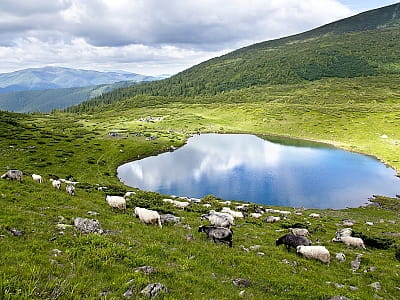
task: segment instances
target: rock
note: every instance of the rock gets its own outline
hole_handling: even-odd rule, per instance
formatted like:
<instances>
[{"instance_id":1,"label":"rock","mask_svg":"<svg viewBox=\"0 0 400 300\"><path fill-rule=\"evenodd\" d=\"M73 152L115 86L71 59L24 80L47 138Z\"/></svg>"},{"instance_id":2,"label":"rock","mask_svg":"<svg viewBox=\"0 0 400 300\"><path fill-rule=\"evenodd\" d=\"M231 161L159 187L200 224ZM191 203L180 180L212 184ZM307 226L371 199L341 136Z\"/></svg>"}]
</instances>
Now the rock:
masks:
<instances>
[{"instance_id":1,"label":"rock","mask_svg":"<svg viewBox=\"0 0 400 300\"><path fill-rule=\"evenodd\" d=\"M375 282L368 285L368 286L373 288L377 291L381 290L381 283L379 282Z\"/></svg>"},{"instance_id":2,"label":"rock","mask_svg":"<svg viewBox=\"0 0 400 300\"><path fill-rule=\"evenodd\" d=\"M372 226L375 224L372 222L367 221L366 223L365 221L365 225Z\"/></svg>"},{"instance_id":3,"label":"rock","mask_svg":"<svg viewBox=\"0 0 400 300\"><path fill-rule=\"evenodd\" d=\"M74 226L81 232L85 234L92 233L104 234L104 230L101 228L99 223L98 220L92 219L94 220L90 219L83 218L77 217L79 218L74 219Z\"/></svg>"},{"instance_id":4,"label":"rock","mask_svg":"<svg viewBox=\"0 0 400 300\"><path fill-rule=\"evenodd\" d=\"M137 285L133 285L125 292L124 292L122 296L129 299L133 296L133 292L136 286Z\"/></svg>"},{"instance_id":5,"label":"rock","mask_svg":"<svg viewBox=\"0 0 400 300\"><path fill-rule=\"evenodd\" d=\"M359 288L355 286L349 286L349 289L353 291L359 290Z\"/></svg>"},{"instance_id":6,"label":"rock","mask_svg":"<svg viewBox=\"0 0 400 300\"><path fill-rule=\"evenodd\" d=\"M345 287L345 285L337 283L334 283L335 287L337 288L341 288Z\"/></svg>"},{"instance_id":7,"label":"rock","mask_svg":"<svg viewBox=\"0 0 400 300\"><path fill-rule=\"evenodd\" d=\"M259 256L263 256L266 254L263 252L257 252L257 255Z\"/></svg>"},{"instance_id":8,"label":"rock","mask_svg":"<svg viewBox=\"0 0 400 300\"><path fill-rule=\"evenodd\" d=\"M14 228L9 228L7 227L6 229L9 233L14 235L15 236L22 236L26 233L24 231L18 230Z\"/></svg>"},{"instance_id":9,"label":"rock","mask_svg":"<svg viewBox=\"0 0 400 300\"><path fill-rule=\"evenodd\" d=\"M330 300L349 300L347 297L343 296L334 296L334 297L327 299Z\"/></svg>"},{"instance_id":10,"label":"rock","mask_svg":"<svg viewBox=\"0 0 400 300\"><path fill-rule=\"evenodd\" d=\"M239 292L239 296L242 297L244 296L245 292L245 290L243 290Z\"/></svg>"},{"instance_id":11,"label":"rock","mask_svg":"<svg viewBox=\"0 0 400 300\"><path fill-rule=\"evenodd\" d=\"M156 270L157 269L151 266L141 266L143 267L138 267L133 270L136 272L142 272L146 274L150 274L155 272Z\"/></svg>"},{"instance_id":12,"label":"rock","mask_svg":"<svg viewBox=\"0 0 400 300\"><path fill-rule=\"evenodd\" d=\"M72 227L72 225L66 224L57 224L56 226L58 230L65 230L70 227Z\"/></svg>"},{"instance_id":13,"label":"rock","mask_svg":"<svg viewBox=\"0 0 400 300\"><path fill-rule=\"evenodd\" d=\"M353 271L353 272L358 270L360 267L361 262L362 254L357 254L356 258L354 259L356 260L351 261L351 267Z\"/></svg>"},{"instance_id":14,"label":"rock","mask_svg":"<svg viewBox=\"0 0 400 300\"><path fill-rule=\"evenodd\" d=\"M346 261L346 257L344 253L336 253L336 257L335 257L337 261L342 262Z\"/></svg>"},{"instance_id":15,"label":"rock","mask_svg":"<svg viewBox=\"0 0 400 300\"><path fill-rule=\"evenodd\" d=\"M259 250L261 246L259 245L253 245L255 246L250 246L249 249L254 251L255 250Z\"/></svg>"},{"instance_id":16,"label":"rock","mask_svg":"<svg viewBox=\"0 0 400 300\"><path fill-rule=\"evenodd\" d=\"M92 216L96 216L100 214L99 213L95 211L88 211L87 214Z\"/></svg>"},{"instance_id":17,"label":"rock","mask_svg":"<svg viewBox=\"0 0 400 300\"><path fill-rule=\"evenodd\" d=\"M250 280L249 280L245 278L237 278L232 280L233 284L237 287L249 287L251 284Z\"/></svg>"},{"instance_id":18,"label":"rock","mask_svg":"<svg viewBox=\"0 0 400 300\"><path fill-rule=\"evenodd\" d=\"M185 239L188 241L193 241L194 239L194 238L193 234L189 234L185 236Z\"/></svg>"},{"instance_id":19,"label":"rock","mask_svg":"<svg viewBox=\"0 0 400 300\"><path fill-rule=\"evenodd\" d=\"M355 222L356 224L355 220L349 219L345 219L347 220L343 220L343 226L349 227L354 226Z\"/></svg>"},{"instance_id":20,"label":"rock","mask_svg":"<svg viewBox=\"0 0 400 300\"><path fill-rule=\"evenodd\" d=\"M148 297L153 298L157 296L160 292L166 293L167 291L167 289L163 284L159 283L151 283L153 284L148 284L140 293Z\"/></svg>"},{"instance_id":21,"label":"rock","mask_svg":"<svg viewBox=\"0 0 400 300\"><path fill-rule=\"evenodd\" d=\"M386 139L389 137L385 134L384 134L380 136L382 139Z\"/></svg>"},{"instance_id":22,"label":"rock","mask_svg":"<svg viewBox=\"0 0 400 300\"><path fill-rule=\"evenodd\" d=\"M240 245L240 248L245 252L250 252L250 250L243 245Z\"/></svg>"},{"instance_id":23,"label":"rock","mask_svg":"<svg viewBox=\"0 0 400 300\"><path fill-rule=\"evenodd\" d=\"M160 215L160 220L162 224L177 223L181 222L180 221L180 217L175 216L171 214L164 214Z\"/></svg>"}]
</instances>

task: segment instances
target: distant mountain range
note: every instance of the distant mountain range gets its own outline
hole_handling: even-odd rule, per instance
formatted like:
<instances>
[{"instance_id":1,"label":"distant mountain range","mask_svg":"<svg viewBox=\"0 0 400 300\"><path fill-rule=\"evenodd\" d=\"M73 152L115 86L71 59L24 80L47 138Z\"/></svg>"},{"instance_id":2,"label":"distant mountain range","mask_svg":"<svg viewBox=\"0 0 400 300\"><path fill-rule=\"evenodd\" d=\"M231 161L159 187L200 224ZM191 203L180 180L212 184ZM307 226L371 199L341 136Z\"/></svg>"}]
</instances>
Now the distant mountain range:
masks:
<instances>
[{"instance_id":1,"label":"distant mountain range","mask_svg":"<svg viewBox=\"0 0 400 300\"><path fill-rule=\"evenodd\" d=\"M168 77L168 75L163 75L156 77L143 75L121 71L117 72L102 72L96 71L57 67L43 67L26 69L9 73L0 73L0 110L5 110L19 112L31 112L35 111L48 112L54 109L61 109L101 95L118 88L130 86L147 81L152 81L162 79Z\"/></svg>"}]
</instances>

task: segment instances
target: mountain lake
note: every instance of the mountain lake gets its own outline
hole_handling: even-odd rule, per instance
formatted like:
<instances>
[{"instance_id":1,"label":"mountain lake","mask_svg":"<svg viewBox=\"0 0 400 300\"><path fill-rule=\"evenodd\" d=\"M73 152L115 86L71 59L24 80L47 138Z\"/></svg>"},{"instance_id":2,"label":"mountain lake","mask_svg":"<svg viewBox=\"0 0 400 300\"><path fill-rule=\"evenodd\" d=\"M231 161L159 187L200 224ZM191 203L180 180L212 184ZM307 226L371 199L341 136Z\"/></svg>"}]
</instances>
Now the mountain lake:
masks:
<instances>
[{"instance_id":1,"label":"mountain lake","mask_svg":"<svg viewBox=\"0 0 400 300\"><path fill-rule=\"evenodd\" d=\"M260 137L247 134L201 134L190 138L184 146L174 151L127 163L118 168L118 176L123 183L129 186L165 194L201 198L210 194L226 200L238 200L266 205L317 208L334 208L358 207L368 203L368 199L374 195L380 195L392 197L400 193L400 179L396 176L396 172L378 160L372 157L338 149L328 145L294 139L271 137Z\"/></svg>"}]
</instances>

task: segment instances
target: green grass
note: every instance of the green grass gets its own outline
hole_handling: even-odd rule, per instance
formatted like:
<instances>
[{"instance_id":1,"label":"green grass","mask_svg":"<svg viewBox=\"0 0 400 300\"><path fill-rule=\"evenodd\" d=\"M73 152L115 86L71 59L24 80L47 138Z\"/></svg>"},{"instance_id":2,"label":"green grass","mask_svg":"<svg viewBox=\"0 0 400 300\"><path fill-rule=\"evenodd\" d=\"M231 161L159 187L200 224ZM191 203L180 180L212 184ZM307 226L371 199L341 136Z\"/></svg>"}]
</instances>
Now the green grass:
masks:
<instances>
[{"instance_id":1,"label":"green grass","mask_svg":"<svg viewBox=\"0 0 400 300\"><path fill-rule=\"evenodd\" d=\"M147 283L160 282L167 286L169 292L160 299L324 299L340 294L351 299L374 299L374 294L387 299L399 299L400 280L398 275L400 263L395 257L395 246L385 250L369 248L365 250L353 249L331 241L344 218L356 220L355 230L372 237L392 238L399 245L399 237L386 236L384 232L396 232L400 221L398 199L379 198L380 207L373 206L339 210L306 210L302 216L291 215L287 220L272 225L250 218L239 220L234 228L234 243L232 248L206 240L205 236L197 231L204 208L195 206L183 211L162 202L164 195L140 191L129 201L127 213L113 212L104 201L105 192L97 191L97 185L108 186L113 193L121 193L132 189L119 182L116 173L117 166L127 161L166 151L171 145L182 146L191 132L248 132L261 135L289 136L331 143L343 148L376 156L396 169L400 169L399 151L400 90L397 76L349 79L325 79L303 85L260 87L203 97L169 99L143 96L116 103L111 107L102 107L90 114L73 114L57 113L49 115L0 113L0 170L8 167L21 169L26 175L23 184L0 179L0 244L2 251L0 262L0 299L120 299L125 291L135 283L134 298L141 299L140 291ZM275 245L275 239L282 235L289 225L308 222L312 234L311 241L328 247L333 261L327 266L317 261L308 260ZM182 225L159 228L141 224L133 215L133 208L138 205L182 217ZM116 232L108 235L82 235L73 228L57 229L59 221L72 226L74 217L98 218L102 228ZM70 175L80 182L75 197L70 197L64 190L58 191L51 187L49 180L54 175L64 178ZM350 269L350 262L359 253L363 254L361 269L354 274ZM158 270L150 275L134 272L135 267L152 265ZM236 288L231 281L236 278L248 278L251 282L250 287ZM139 117L164 116L162 122L139 122ZM26 231L24 236L16 237L6 232L8 227ZM40 185L28 176L33 173L41 174L46 182ZM346 263L335 262L334 256L337 252L346 253ZM257 251L242 250L258 244L264 256L257 255ZM383 289L376 291L367 285L380 281ZM310 212L320 212L322 219L309 219ZM120 132L119 138L110 137L108 132ZM87 211L97 211L99 215L90 217ZM153 141L145 141L150 135L159 137ZM212 200L214 210L222 206ZM365 226L366 221L373 221L375 226ZM343 284L344 288L337 288L333 283ZM194 240L186 239L191 234Z\"/></svg>"}]
</instances>

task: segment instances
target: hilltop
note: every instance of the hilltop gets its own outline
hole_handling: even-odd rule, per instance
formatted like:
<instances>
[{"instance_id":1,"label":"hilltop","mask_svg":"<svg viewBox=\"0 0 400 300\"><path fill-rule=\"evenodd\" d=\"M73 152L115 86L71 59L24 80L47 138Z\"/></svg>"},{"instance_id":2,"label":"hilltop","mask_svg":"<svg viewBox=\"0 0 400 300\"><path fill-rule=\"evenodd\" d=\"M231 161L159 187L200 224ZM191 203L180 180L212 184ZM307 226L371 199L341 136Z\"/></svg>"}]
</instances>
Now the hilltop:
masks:
<instances>
[{"instance_id":1,"label":"hilltop","mask_svg":"<svg viewBox=\"0 0 400 300\"><path fill-rule=\"evenodd\" d=\"M395 4L386 7L362 13L315 29L307 32L288 37L256 44L234 51L223 56L214 58L195 66L167 79L138 86L125 88L102 96L85 103L84 107L95 106L99 103L109 103L144 94L156 96L176 96L192 97L196 95L214 95L223 92L256 86L284 84L295 84L318 80L322 78L347 78L373 76L389 74L400 74L400 69L398 63L400 59L400 48L398 44L400 37L400 4Z\"/></svg>"}]
</instances>

